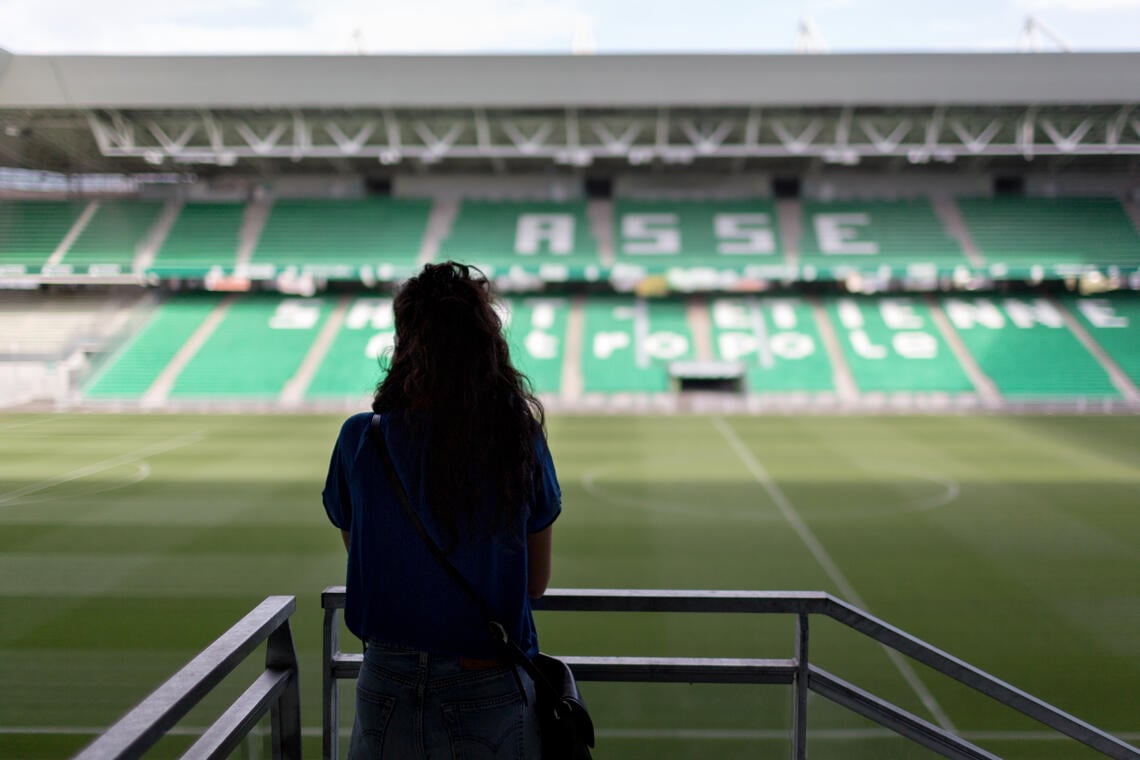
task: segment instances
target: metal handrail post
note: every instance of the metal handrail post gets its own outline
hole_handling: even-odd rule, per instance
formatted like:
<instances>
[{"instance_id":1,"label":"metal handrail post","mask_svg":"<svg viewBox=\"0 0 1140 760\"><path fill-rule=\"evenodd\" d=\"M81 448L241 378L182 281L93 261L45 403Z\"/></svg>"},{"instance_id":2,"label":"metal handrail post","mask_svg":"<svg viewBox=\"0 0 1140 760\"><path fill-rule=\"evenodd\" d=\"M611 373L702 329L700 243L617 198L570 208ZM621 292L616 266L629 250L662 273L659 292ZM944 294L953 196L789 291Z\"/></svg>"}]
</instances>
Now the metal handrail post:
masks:
<instances>
[{"instance_id":1,"label":"metal handrail post","mask_svg":"<svg viewBox=\"0 0 1140 760\"><path fill-rule=\"evenodd\" d=\"M796 674L793 689L794 698L793 707L793 728L792 747L794 760L807 760L807 711L810 667L809 660L809 616L805 613L798 613L797 618L794 658L796 662Z\"/></svg>"},{"instance_id":2,"label":"metal handrail post","mask_svg":"<svg viewBox=\"0 0 1140 760\"><path fill-rule=\"evenodd\" d=\"M340 649L338 607L325 607L323 622L322 681L323 698L322 703L322 755L325 760L337 760L339 749L338 733L339 729L337 716L339 712L338 698L339 694L333 659Z\"/></svg>"},{"instance_id":3,"label":"metal handrail post","mask_svg":"<svg viewBox=\"0 0 1140 760\"><path fill-rule=\"evenodd\" d=\"M271 707L272 741L274 760L301 760L302 751L299 670L295 647L289 623L286 621L268 637L266 651L266 670L278 669L288 671L290 676L280 697Z\"/></svg>"}]
</instances>

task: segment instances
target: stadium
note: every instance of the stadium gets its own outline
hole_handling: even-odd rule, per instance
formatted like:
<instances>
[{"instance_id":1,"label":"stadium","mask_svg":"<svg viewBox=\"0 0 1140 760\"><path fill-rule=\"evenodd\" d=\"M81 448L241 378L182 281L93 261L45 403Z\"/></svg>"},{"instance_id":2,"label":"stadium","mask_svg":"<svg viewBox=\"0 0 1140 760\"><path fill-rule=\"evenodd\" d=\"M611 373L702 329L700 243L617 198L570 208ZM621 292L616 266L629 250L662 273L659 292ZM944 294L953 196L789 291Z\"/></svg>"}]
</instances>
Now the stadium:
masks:
<instances>
[{"instance_id":1,"label":"stadium","mask_svg":"<svg viewBox=\"0 0 1140 760\"><path fill-rule=\"evenodd\" d=\"M268 596L296 596L290 624L304 754L327 756L330 663L322 658L322 590L344 582L343 548L319 509L320 482L343 414L365 408L393 341L393 289L425 263L452 259L478 265L496 284L513 357L544 400L567 511L559 523L554 586L573 589L723 590L735 603L558 599L538 619L545 649L581 659L601 757L796 757L835 758L988 757L1035 758L1137 757L1140 644L1140 434L1140 53L539 56L0 56L0 546L0 758L50 758L76 754ZM151 757L175 756L216 736L207 728L263 670L256 655L158 740ZM243 757L282 756L278 706L272 718L218 744ZM792 618L729 612L793 609L754 590L826 592ZM703 671L608 662L612 658L701 658ZM341 743L351 722L350 678L337 685ZM806 620L815 603L811 643L814 685L808 693ZM986 686L953 663L969 663L1002 687Z\"/></svg>"}]
</instances>

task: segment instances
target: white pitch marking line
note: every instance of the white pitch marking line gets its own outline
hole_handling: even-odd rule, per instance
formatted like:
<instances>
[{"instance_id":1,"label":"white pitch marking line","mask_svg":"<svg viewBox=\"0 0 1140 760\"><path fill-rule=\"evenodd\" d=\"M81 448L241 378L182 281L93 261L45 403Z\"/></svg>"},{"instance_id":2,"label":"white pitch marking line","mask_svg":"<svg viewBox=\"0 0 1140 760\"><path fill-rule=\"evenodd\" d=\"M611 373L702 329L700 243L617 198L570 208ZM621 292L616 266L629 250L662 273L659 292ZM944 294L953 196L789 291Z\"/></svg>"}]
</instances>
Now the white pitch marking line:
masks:
<instances>
[{"instance_id":1,"label":"white pitch marking line","mask_svg":"<svg viewBox=\"0 0 1140 760\"><path fill-rule=\"evenodd\" d=\"M126 464L195 443L204 439L207 435L203 430L192 433L176 437L167 441L149 445L131 453L118 456L76 469L64 474L0 495L0 507L24 496Z\"/></svg>"},{"instance_id":2,"label":"white pitch marking line","mask_svg":"<svg viewBox=\"0 0 1140 760\"><path fill-rule=\"evenodd\" d=\"M791 502L731 427L719 416L713 419L714 425L779 509L782 514L832 581L848 601L864 610L869 611L870 607L852 585L808 526ZM948 716L928 689L922 682L908 661L897 651L884 645L883 649L904 678L943 729L956 734L957 730Z\"/></svg>"},{"instance_id":3,"label":"white pitch marking line","mask_svg":"<svg viewBox=\"0 0 1140 760\"><path fill-rule=\"evenodd\" d=\"M66 417L66 415L58 415L52 416L44 417L28 421L0 425L0 430L4 430L13 429L31 426L53 421Z\"/></svg>"}]
</instances>

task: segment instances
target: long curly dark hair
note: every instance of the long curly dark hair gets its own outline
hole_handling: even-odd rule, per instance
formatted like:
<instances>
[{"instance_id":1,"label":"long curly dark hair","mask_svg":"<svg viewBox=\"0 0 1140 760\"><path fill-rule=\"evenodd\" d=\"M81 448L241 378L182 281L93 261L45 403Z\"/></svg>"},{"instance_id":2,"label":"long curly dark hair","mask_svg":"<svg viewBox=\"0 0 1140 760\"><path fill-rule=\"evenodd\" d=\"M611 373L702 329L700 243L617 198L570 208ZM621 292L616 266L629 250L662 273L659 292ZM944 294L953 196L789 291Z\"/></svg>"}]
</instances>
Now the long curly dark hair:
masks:
<instances>
[{"instance_id":1,"label":"long curly dark hair","mask_svg":"<svg viewBox=\"0 0 1140 760\"><path fill-rule=\"evenodd\" d=\"M375 413L400 413L416 437L425 442L424 478L428 509L448 545L453 547L460 536L483 536L521 525L537 465L536 441L545 424L543 407L531 389L529 380L513 366L488 280L479 269L450 261L426 265L421 273L404 283L393 301L396 339L385 376L376 388L372 406ZM521 540L521 530L510 531Z\"/></svg>"}]
</instances>

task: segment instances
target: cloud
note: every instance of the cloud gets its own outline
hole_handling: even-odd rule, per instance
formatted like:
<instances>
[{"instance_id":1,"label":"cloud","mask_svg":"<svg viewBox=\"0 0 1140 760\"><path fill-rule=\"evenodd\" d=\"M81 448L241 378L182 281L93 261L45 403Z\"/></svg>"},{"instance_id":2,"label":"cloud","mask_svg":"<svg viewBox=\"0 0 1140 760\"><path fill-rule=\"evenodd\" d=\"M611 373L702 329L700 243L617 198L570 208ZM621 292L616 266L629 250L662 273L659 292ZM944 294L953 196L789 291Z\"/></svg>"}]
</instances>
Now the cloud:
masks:
<instances>
[{"instance_id":1,"label":"cloud","mask_svg":"<svg viewBox=\"0 0 1140 760\"><path fill-rule=\"evenodd\" d=\"M20 53L355 53L360 46L368 53L403 53L543 50L569 52L574 28L581 14L575 2L542 0L421 0L410 7L372 0L200 0L190 3L155 0L57 0L0 0L0 17L5 19L0 44Z\"/></svg>"},{"instance_id":2,"label":"cloud","mask_svg":"<svg viewBox=\"0 0 1140 760\"><path fill-rule=\"evenodd\" d=\"M1035 12L1047 10L1059 10L1083 12L1092 12L1118 10L1140 9L1140 0L1015 0L1015 4L1019 9L1031 12Z\"/></svg>"}]
</instances>

